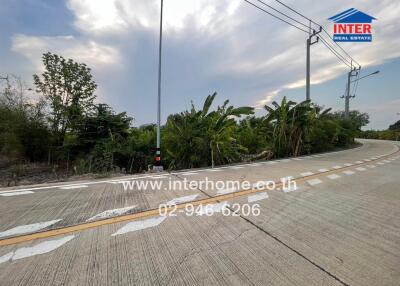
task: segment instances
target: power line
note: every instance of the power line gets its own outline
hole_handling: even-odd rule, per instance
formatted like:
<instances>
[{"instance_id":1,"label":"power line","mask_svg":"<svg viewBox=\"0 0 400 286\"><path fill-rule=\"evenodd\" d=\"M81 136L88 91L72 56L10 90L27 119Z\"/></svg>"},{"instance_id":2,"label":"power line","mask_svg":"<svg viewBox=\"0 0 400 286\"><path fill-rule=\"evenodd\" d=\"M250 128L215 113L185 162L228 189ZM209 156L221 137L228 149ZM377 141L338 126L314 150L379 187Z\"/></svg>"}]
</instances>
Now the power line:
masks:
<instances>
[{"instance_id":1,"label":"power line","mask_svg":"<svg viewBox=\"0 0 400 286\"><path fill-rule=\"evenodd\" d=\"M309 28L310 27L305 24L284 13L273 7L263 1L259 0L255 0L257 1L273 10L286 17L303 26L307 28L308 30Z\"/></svg>"},{"instance_id":2,"label":"power line","mask_svg":"<svg viewBox=\"0 0 400 286\"><path fill-rule=\"evenodd\" d=\"M247 0L244 0L244 1L258 9L266 13L275 18L280 20L280 21L284 22L289 25L295 28L308 34L309 34L309 31L303 29L283 19L278 16L273 14L262 8L251 2Z\"/></svg>"},{"instance_id":3,"label":"power line","mask_svg":"<svg viewBox=\"0 0 400 286\"><path fill-rule=\"evenodd\" d=\"M325 39L321 35L320 37L321 41L332 53L346 65L351 68L352 66L351 61L349 61L337 52Z\"/></svg>"}]
</instances>

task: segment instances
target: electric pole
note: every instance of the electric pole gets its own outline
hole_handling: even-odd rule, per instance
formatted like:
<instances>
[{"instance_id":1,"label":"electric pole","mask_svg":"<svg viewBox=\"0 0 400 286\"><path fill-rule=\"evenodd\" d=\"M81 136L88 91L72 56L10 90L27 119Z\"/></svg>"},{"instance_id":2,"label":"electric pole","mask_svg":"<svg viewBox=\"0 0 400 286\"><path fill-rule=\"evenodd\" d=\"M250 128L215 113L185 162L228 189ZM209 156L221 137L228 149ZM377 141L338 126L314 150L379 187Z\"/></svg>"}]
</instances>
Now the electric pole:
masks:
<instances>
[{"instance_id":1,"label":"electric pole","mask_svg":"<svg viewBox=\"0 0 400 286\"><path fill-rule=\"evenodd\" d=\"M311 34L311 21L310 23L310 29L309 36L306 41L307 52L306 53L306 100L311 100L310 93L310 51L311 45L315 44L319 41L319 37L316 35L318 34L322 31L322 27L320 27L319 31L312 30L314 31ZM315 40L313 39L316 38Z\"/></svg>"},{"instance_id":2,"label":"electric pole","mask_svg":"<svg viewBox=\"0 0 400 286\"><path fill-rule=\"evenodd\" d=\"M163 171L163 167L161 161L161 154L160 143L161 139L160 136L161 114L161 86L162 64L162 41L163 19L163 0L161 0L160 19L159 45L159 55L158 76L158 91L157 112L157 143L156 150L155 163L153 169L155 171Z\"/></svg>"}]
</instances>

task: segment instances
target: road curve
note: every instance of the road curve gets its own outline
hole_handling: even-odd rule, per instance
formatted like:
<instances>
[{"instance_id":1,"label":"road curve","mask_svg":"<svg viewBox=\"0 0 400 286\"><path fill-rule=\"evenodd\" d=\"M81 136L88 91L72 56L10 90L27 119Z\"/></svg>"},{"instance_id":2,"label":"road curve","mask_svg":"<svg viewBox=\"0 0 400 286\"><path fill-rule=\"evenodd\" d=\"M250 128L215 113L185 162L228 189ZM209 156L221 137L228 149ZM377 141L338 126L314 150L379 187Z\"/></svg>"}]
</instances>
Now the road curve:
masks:
<instances>
[{"instance_id":1,"label":"road curve","mask_svg":"<svg viewBox=\"0 0 400 286\"><path fill-rule=\"evenodd\" d=\"M131 176L126 178L0 189L0 281L6 285L192 285L396 285L400 279L400 195L399 188L400 154L398 142L371 140L361 140L363 146L349 150L302 157L209 169L190 170L168 174ZM212 181L247 181L251 183L267 180L277 182L275 190L250 188L237 190L198 187L190 190L179 187L158 190L151 186L142 189L135 185L129 190L124 189L123 181L160 181L164 186L173 181L201 181L206 178ZM172 202L177 205L174 216L159 216L159 205ZM282 191L279 178L291 176L296 181L298 189ZM245 207L252 208L257 203L260 213L244 213ZM189 215L187 211L192 204L202 215Z\"/></svg>"}]
</instances>

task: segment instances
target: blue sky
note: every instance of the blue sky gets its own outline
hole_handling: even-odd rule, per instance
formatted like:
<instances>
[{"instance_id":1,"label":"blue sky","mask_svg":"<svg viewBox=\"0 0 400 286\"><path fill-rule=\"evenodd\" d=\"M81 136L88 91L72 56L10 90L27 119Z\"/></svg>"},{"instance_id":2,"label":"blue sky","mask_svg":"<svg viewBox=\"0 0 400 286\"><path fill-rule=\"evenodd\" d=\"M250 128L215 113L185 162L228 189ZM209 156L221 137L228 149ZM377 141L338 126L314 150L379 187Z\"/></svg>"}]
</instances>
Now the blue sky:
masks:
<instances>
[{"instance_id":1,"label":"blue sky","mask_svg":"<svg viewBox=\"0 0 400 286\"><path fill-rule=\"evenodd\" d=\"M304 80L305 72L305 43L306 35L262 13L240 0L165 0L165 31L163 55L163 121L168 114L179 112L190 107L191 100L199 106L210 92L218 91L218 104L229 98L234 105L247 105L259 107L273 100L280 100L284 95L293 100L302 100L305 96ZM158 22L159 0L74 0L57 1L31 0L2 0L0 11L0 74L20 74L28 86L32 86L32 74L41 71L41 54L50 51L89 64L98 84L98 101L108 103L117 111L126 111L135 118L135 126L156 121ZM333 25L326 18L353 7L377 18L373 25L373 43L342 43L343 47L363 66L362 75L380 69L379 74L360 81L356 98L351 101L351 108L370 113L371 121L369 128L382 129L400 118L399 76L400 72L400 27L397 22L400 11L400 3L396 1L332 1L320 4L307 0L285 2L323 25L330 33ZM312 46L312 99L319 104L341 110L345 104L339 97L343 95L348 69L321 44ZM276 8L283 9L275 1L265 1ZM256 114L263 114L264 110L258 109Z\"/></svg>"}]
</instances>

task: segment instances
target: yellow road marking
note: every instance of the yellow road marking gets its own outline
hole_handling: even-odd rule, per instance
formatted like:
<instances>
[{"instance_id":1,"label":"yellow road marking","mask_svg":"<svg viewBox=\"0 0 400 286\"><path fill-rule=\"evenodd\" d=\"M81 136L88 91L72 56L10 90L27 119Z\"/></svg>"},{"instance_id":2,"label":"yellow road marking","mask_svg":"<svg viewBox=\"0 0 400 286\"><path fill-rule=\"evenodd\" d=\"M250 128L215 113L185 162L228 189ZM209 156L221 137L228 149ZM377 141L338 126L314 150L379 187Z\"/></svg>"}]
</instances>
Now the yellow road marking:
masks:
<instances>
[{"instance_id":1,"label":"yellow road marking","mask_svg":"<svg viewBox=\"0 0 400 286\"><path fill-rule=\"evenodd\" d=\"M50 230L14 237L2 239L0 241L0 246L7 246L49 237L67 234L101 226L127 221L140 219L146 217L159 215L159 209L157 208L137 213L126 215L90 222L69 226L57 229ZM195 206L200 205L215 203L240 197L256 193L265 191L265 189L250 189L233 193L225 194L203 199L197 200L176 205L176 210L177 209L183 209L190 204ZM395 154L400 152L399 148L397 151L393 153L369 162L365 162L348 166L338 169L331 170L324 172L320 172L312 175L295 178L292 180L298 182L303 182L310 179L322 177L328 174L335 173L363 165L370 164L373 162L382 160ZM282 186L282 182L275 182L277 188ZM168 211L172 210L175 206L167 206Z\"/></svg>"}]
</instances>

